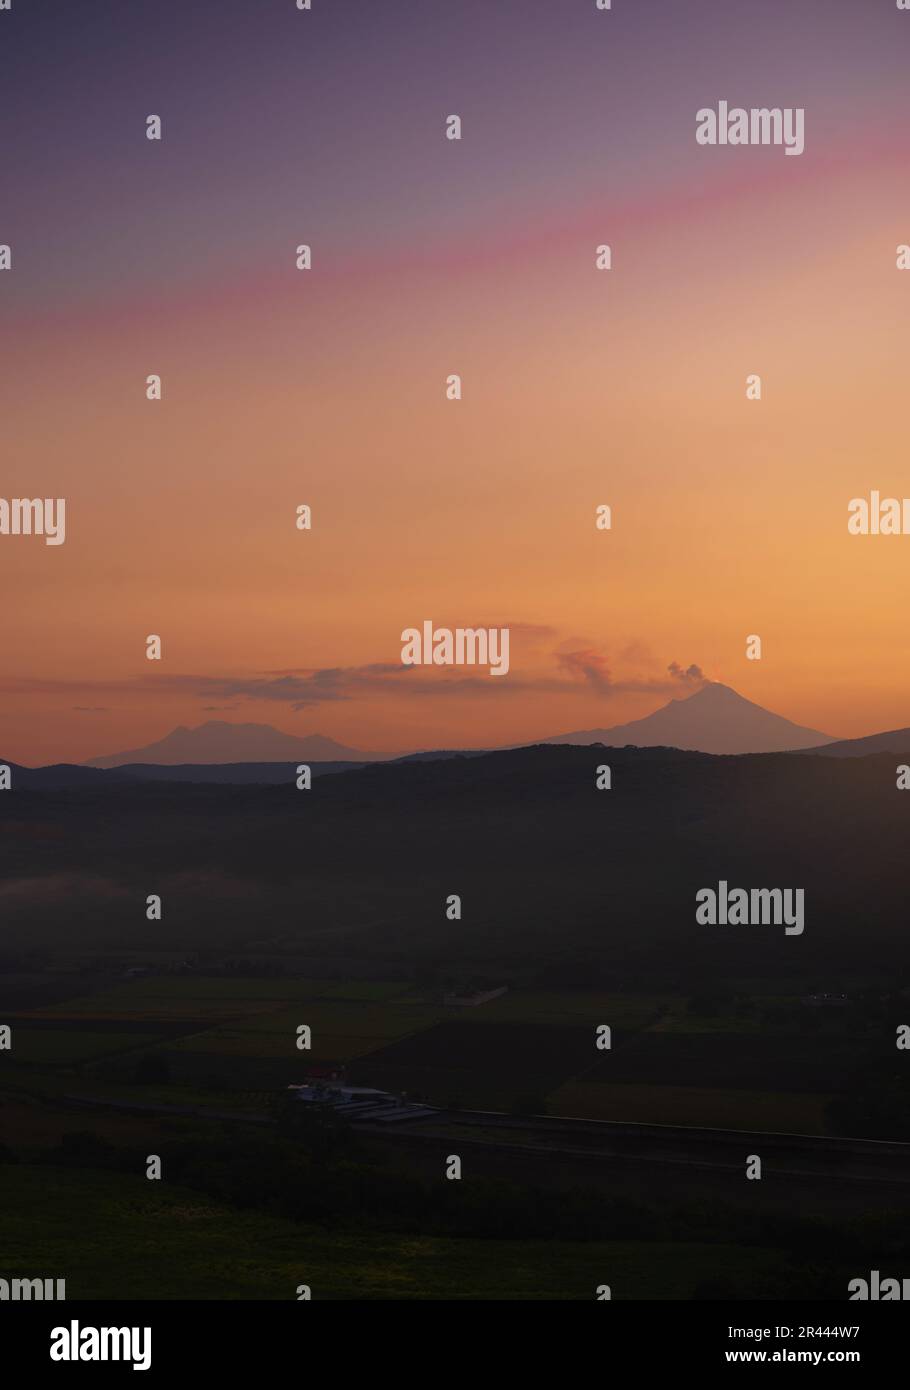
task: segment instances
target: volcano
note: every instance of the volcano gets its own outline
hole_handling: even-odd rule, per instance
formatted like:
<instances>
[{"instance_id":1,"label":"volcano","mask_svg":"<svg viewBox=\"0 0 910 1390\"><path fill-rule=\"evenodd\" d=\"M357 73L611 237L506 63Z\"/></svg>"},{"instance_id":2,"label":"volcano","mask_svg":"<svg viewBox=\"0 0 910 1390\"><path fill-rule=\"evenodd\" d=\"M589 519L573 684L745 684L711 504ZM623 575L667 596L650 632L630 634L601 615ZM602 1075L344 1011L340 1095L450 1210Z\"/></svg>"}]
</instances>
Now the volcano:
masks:
<instances>
[{"instance_id":1,"label":"volcano","mask_svg":"<svg viewBox=\"0 0 910 1390\"><path fill-rule=\"evenodd\" d=\"M581 744L602 743L609 746L669 747L719 754L765 753L820 747L835 741L832 737L813 729L798 725L744 698L730 687L718 682L711 682L689 697L673 700L646 717L618 726L577 731L542 740L552 744Z\"/></svg>"}]
</instances>

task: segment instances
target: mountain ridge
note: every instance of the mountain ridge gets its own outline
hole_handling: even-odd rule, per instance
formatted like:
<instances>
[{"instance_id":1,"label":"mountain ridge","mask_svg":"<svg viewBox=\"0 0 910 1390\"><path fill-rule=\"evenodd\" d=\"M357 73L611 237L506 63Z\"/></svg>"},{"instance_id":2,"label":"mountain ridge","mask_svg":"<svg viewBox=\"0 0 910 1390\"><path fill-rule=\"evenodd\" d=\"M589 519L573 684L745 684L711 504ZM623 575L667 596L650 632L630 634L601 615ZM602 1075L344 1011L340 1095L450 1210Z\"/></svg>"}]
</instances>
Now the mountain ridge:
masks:
<instances>
[{"instance_id":1,"label":"mountain ridge","mask_svg":"<svg viewBox=\"0 0 910 1390\"><path fill-rule=\"evenodd\" d=\"M668 748L721 755L780 752L830 752L830 756L858 756L879 751L904 751L910 748L910 730L898 730L845 740L793 722L749 700L722 682L709 682L693 693L672 700L643 718L615 726L584 729L504 746L601 744L615 747ZM195 726L178 725L161 738L143 746L97 756L73 766L94 770L127 769L132 776L148 777L154 767L191 770L218 766L237 769L244 765L276 765L298 761L338 765L476 755L495 749L426 749L407 752L378 752L349 747L321 734L291 735L269 724L210 720Z\"/></svg>"},{"instance_id":2,"label":"mountain ridge","mask_svg":"<svg viewBox=\"0 0 910 1390\"><path fill-rule=\"evenodd\" d=\"M278 762L299 759L321 761L377 761L397 756L351 748L321 734L299 736L288 734L267 724L220 721L211 720L193 727L179 725L160 739L144 746L86 759L82 766L108 769L130 764L153 764L171 766L185 764L202 765L253 762Z\"/></svg>"}]
</instances>

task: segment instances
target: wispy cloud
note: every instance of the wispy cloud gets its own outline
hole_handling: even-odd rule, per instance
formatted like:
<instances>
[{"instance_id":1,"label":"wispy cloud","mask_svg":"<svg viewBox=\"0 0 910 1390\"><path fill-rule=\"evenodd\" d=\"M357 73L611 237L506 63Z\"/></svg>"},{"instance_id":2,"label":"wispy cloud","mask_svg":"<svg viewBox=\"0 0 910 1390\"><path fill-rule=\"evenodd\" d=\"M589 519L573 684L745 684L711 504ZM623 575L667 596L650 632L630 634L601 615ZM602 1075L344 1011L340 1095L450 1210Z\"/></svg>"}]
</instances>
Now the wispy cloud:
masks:
<instances>
[{"instance_id":1,"label":"wispy cloud","mask_svg":"<svg viewBox=\"0 0 910 1390\"><path fill-rule=\"evenodd\" d=\"M295 710L334 703L391 696L413 699L508 699L530 694L551 693L566 697L595 694L605 699L631 693L670 695L683 685L695 686L706 678L695 663L685 668L673 660L661 675L614 675L606 651L584 638L571 639L554 648L555 630L543 625L509 624L514 650L516 636L527 665L524 672L514 664L507 680L491 680L487 671L469 668L405 666L396 661L347 666L300 668L223 675L153 672L124 680L13 678L0 681L0 692L25 696L87 696L147 698L151 696L193 697L210 702L202 706L205 711L236 710L238 701L274 703ZM76 705L81 712L106 712L108 705ZM503 624L475 624L479 626L507 626Z\"/></svg>"}]
</instances>

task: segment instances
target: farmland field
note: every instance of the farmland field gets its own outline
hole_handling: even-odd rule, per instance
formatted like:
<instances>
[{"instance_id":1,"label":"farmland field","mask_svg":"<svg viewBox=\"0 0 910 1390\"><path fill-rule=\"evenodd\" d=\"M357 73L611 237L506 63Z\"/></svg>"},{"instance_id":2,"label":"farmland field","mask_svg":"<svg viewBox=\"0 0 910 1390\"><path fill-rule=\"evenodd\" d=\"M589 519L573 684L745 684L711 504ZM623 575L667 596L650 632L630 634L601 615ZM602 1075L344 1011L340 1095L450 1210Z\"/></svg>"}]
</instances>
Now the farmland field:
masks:
<instances>
[{"instance_id":1,"label":"farmland field","mask_svg":"<svg viewBox=\"0 0 910 1390\"><path fill-rule=\"evenodd\" d=\"M17 1022L13 1024L13 1040L17 1062L69 1066L125 1051L140 1049L159 1040L155 1034L127 1030L104 1030L67 1028L44 1029Z\"/></svg>"},{"instance_id":2,"label":"farmland field","mask_svg":"<svg viewBox=\"0 0 910 1390\"><path fill-rule=\"evenodd\" d=\"M477 1007L446 1007L439 990L420 989L411 982L249 976L154 975L99 981L99 989L65 997L61 976L45 991L39 974L18 981L19 1012L9 1015L15 1031L11 1062L24 1072L44 1067L53 1090L53 1073L78 1077L80 1094L104 1094L131 1081L144 1056L154 1059L157 1094L178 1105L184 1095L210 1095L222 1107L238 1092L271 1094L303 1079L311 1065L347 1065L350 1080L422 1098L441 1106L531 1110L593 1118L613 1118L722 1127L771 1128L813 1133L824 1129L824 1104L865 1044L840 1018L822 1020L825 1031L794 1032L792 1020L807 1027L796 1000L778 994L743 1008L720 1004L702 1016L682 996L516 988ZM764 1007L783 1009L784 1026L757 1034L753 1022ZM604 1053L595 1047L596 1028L605 1022L612 1028L612 1048ZM296 1045L299 1024L311 1029L311 1049L303 1052ZM70 980L84 989L84 980L74 973Z\"/></svg>"},{"instance_id":3,"label":"farmland field","mask_svg":"<svg viewBox=\"0 0 910 1390\"><path fill-rule=\"evenodd\" d=\"M298 1284L310 1284L313 1299L504 1300L594 1300L597 1284L610 1283L614 1298L690 1298L701 1281L776 1272L784 1264L781 1256L762 1249L738 1246L609 1241L584 1242L480 1240L328 1230L254 1212L238 1212L173 1186L153 1191L143 1178L56 1169L0 1167L5 1196L4 1269L12 1271L50 1270L67 1281L67 1299L295 1299Z\"/></svg>"},{"instance_id":4,"label":"farmland field","mask_svg":"<svg viewBox=\"0 0 910 1390\"><path fill-rule=\"evenodd\" d=\"M635 1084L616 1084L571 1080L548 1095L548 1109L551 1114L647 1124L663 1124L807 1134L824 1133L823 1113L826 1096L793 1092L785 1094L764 1091Z\"/></svg>"},{"instance_id":5,"label":"farmland field","mask_svg":"<svg viewBox=\"0 0 910 1390\"><path fill-rule=\"evenodd\" d=\"M445 1105L456 1099L464 1106L502 1104L531 1091L543 1095L590 1062L594 1054L593 1035L589 1028L457 1020L443 1022L421 1033L393 1043L360 1059L351 1072L364 1084L426 1096L433 1103Z\"/></svg>"}]
</instances>

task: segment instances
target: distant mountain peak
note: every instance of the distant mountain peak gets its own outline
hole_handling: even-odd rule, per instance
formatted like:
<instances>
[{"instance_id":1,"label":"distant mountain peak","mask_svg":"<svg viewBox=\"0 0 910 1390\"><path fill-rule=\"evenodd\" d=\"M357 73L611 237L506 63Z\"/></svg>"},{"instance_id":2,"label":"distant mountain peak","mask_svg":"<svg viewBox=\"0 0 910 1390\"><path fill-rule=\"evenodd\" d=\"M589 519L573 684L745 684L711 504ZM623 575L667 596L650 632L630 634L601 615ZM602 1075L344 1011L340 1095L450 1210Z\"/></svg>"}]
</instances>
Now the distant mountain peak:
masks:
<instances>
[{"instance_id":1,"label":"distant mountain peak","mask_svg":"<svg viewBox=\"0 0 910 1390\"><path fill-rule=\"evenodd\" d=\"M676 697L677 701L681 699L700 700L715 698L732 698L738 701L745 699L735 689L721 682L715 681L706 681L699 690L687 697Z\"/></svg>"},{"instance_id":2,"label":"distant mountain peak","mask_svg":"<svg viewBox=\"0 0 910 1390\"><path fill-rule=\"evenodd\" d=\"M643 747L665 746L717 754L777 752L819 747L835 740L818 730L798 725L756 704L721 682L708 682L693 694L676 698L644 718L614 727L586 730L549 738L545 742L587 744L598 742L611 746L633 745Z\"/></svg>"},{"instance_id":3,"label":"distant mountain peak","mask_svg":"<svg viewBox=\"0 0 910 1390\"><path fill-rule=\"evenodd\" d=\"M685 703L701 704L711 702L721 703L721 702L751 705L756 708L760 708L732 687L720 681L706 681L699 689L690 694L681 694L673 697L672 703L676 704Z\"/></svg>"},{"instance_id":4,"label":"distant mountain peak","mask_svg":"<svg viewBox=\"0 0 910 1390\"><path fill-rule=\"evenodd\" d=\"M286 733L266 724L209 720L195 727L179 725L161 739L144 746L89 759L85 766L100 768L111 768L134 763L147 763L165 765L292 761L296 759L309 759L315 761L371 761L394 755L378 754L350 748L328 737L318 734L299 736Z\"/></svg>"}]
</instances>

